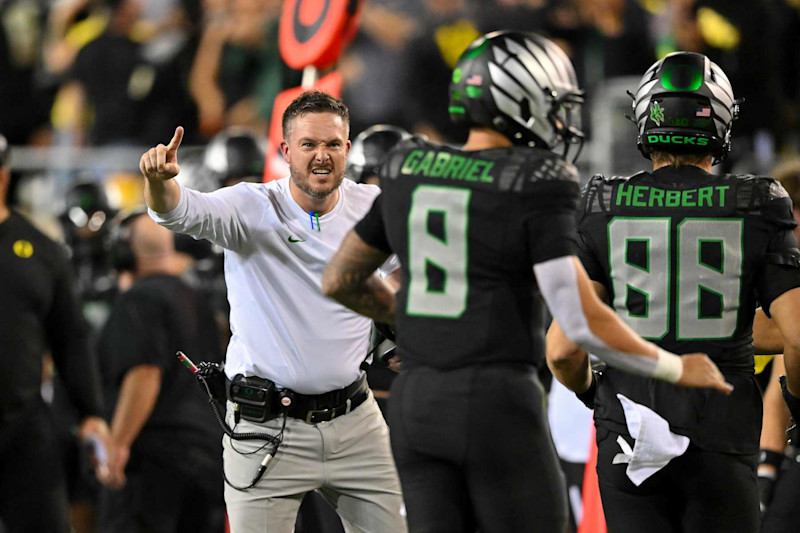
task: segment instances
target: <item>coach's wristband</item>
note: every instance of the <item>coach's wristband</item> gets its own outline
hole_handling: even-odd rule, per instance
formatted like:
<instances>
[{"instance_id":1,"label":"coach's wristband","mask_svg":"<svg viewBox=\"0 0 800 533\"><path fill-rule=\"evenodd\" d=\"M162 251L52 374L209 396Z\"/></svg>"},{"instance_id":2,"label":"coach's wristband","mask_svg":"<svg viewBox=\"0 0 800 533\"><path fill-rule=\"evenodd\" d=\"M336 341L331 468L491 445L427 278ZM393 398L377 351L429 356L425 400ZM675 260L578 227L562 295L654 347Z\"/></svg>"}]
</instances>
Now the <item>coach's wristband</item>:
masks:
<instances>
[{"instance_id":1,"label":"coach's wristband","mask_svg":"<svg viewBox=\"0 0 800 533\"><path fill-rule=\"evenodd\" d=\"M672 383L676 383L681 379L683 372L683 365L680 356L671 353L659 348L657 354L657 362L652 375L654 378L663 380Z\"/></svg>"}]
</instances>

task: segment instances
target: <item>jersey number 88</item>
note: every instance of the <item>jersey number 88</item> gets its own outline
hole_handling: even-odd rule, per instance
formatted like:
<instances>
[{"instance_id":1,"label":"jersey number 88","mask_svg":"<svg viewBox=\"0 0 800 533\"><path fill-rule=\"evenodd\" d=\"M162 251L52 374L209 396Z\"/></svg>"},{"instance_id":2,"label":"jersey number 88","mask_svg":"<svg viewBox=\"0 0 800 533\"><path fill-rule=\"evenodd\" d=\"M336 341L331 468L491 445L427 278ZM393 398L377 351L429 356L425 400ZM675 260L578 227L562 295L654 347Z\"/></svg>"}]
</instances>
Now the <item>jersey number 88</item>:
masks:
<instances>
[{"instance_id":1,"label":"jersey number 88","mask_svg":"<svg viewBox=\"0 0 800 533\"><path fill-rule=\"evenodd\" d=\"M730 338L735 332L740 304L743 237L743 221L739 219L686 218L676 224L673 243L672 218L638 218L616 217L608 223L608 254L614 295L613 306L619 315L641 336L650 339L661 339L669 333L670 306L675 306L676 340L704 340ZM701 309L703 294L720 302L718 312L704 314ZM627 301L632 292L644 300L644 313L632 313ZM631 262L629 252L635 241L646 250L644 261ZM672 285L671 256L675 254L677 271L674 277L678 289Z\"/></svg>"}]
</instances>

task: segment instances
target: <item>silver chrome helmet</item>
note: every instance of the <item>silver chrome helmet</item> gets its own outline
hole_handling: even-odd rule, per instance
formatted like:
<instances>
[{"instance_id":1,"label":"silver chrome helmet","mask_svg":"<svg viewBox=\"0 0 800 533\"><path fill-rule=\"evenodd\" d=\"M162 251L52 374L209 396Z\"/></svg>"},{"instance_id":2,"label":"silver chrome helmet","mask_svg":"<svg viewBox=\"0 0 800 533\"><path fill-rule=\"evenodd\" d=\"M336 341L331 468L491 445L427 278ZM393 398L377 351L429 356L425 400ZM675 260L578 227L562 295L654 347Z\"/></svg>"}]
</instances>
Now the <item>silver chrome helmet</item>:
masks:
<instances>
[{"instance_id":1,"label":"silver chrome helmet","mask_svg":"<svg viewBox=\"0 0 800 533\"><path fill-rule=\"evenodd\" d=\"M514 144L533 146L554 150L563 145L565 158L572 144L582 145L584 135L581 129L580 108L584 100L573 66L564 51L551 41L534 33L514 31L498 31L484 35L473 42L462 55L453 71L450 87L450 116L455 123L470 126L476 125L489 127L508 137Z\"/></svg>"}]
</instances>

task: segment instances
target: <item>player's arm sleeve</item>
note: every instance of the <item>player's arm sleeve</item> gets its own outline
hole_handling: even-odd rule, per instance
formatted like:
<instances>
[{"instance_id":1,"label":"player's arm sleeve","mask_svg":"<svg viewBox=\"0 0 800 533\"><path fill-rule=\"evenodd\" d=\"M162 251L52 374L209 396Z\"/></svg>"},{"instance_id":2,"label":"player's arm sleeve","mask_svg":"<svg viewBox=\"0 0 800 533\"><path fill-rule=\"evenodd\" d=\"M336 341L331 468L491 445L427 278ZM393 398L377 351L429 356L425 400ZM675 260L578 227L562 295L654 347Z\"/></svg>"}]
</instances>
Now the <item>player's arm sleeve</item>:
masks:
<instances>
[{"instance_id":1,"label":"player's arm sleeve","mask_svg":"<svg viewBox=\"0 0 800 533\"><path fill-rule=\"evenodd\" d=\"M226 187L210 193L203 193L180 186L181 193L179 203L172 211L160 215L148 207L148 212L152 219L161 225L173 231L190 235L196 238L202 238L232 251L237 251L243 248L247 240L250 229L247 218L263 213L265 202L248 192L248 185L243 183L232 187Z\"/></svg>"},{"instance_id":2,"label":"player's arm sleeve","mask_svg":"<svg viewBox=\"0 0 800 533\"><path fill-rule=\"evenodd\" d=\"M577 183L558 181L543 184L537 194L527 201L526 210L530 213L526 219L529 253L540 290L550 311L568 339L612 365L635 374L664 379L675 382L679 379L683 368L679 360L677 369L672 359L672 366L665 372L659 366L660 358L649 357L641 353L624 353L612 347L602 338L594 333L585 311L590 305L603 307L601 314L605 320L604 324L613 329L602 334L606 338L614 336L617 344L621 346L643 345L643 341L628 328L607 308L599 301L584 271L578 271L576 232L576 213L579 195ZM584 278L587 290L582 298L579 287L579 275ZM590 300L586 306L584 300Z\"/></svg>"},{"instance_id":3,"label":"player's arm sleeve","mask_svg":"<svg viewBox=\"0 0 800 533\"><path fill-rule=\"evenodd\" d=\"M46 333L56 368L65 385L71 399L82 417L93 416L102 416L102 394L99 368L95 353L90 347L88 325L83 316L79 299L75 289L75 285L66 256L62 256L58 264L52 303L45 320Z\"/></svg>"},{"instance_id":4,"label":"player's arm sleeve","mask_svg":"<svg viewBox=\"0 0 800 533\"><path fill-rule=\"evenodd\" d=\"M652 357L630 351L623 352L610 346L600 335L609 338L614 335L619 345L632 345L631 340L644 343L608 309L608 313L612 315L605 331L599 335L595 334L585 313L584 302L579 289L579 273L576 267L577 262L575 256L563 256L535 264L534 269L539 287L546 303L553 316L569 339L591 353L597 356L610 365L635 374L667 380L674 383L680 379L682 372L682 364L677 356L660 351L657 358ZM596 298L587 278L586 289ZM604 305L598 301L594 305ZM630 339L625 340L626 334Z\"/></svg>"},{"instance_id":5,"label":"player's arm sleeve","mask_svg":"<svg viewBox=\"0 0 800 533\"><path fill-rule=\"evenodd\" d=\"M382 211L382 200L383 194L381 193L376 197L371 208L362 220L357 223L354 229L357 234L366 244L391 255L392 251L386 234Z\"/></svg>"},{"instance_id":6,"label":"player's arm sleeve","mask_svg":"<svg viewBox=\"0 0 800 533\"><path fill-rule=\"evenodd\" d=\"M800 286L800 250L791 229L785 228L774 231L770 236L761 270L756 276L759 301L766 315L771 317L769 309L771 303L779 296L792 289Z\"/></svg>"}]
</instances>

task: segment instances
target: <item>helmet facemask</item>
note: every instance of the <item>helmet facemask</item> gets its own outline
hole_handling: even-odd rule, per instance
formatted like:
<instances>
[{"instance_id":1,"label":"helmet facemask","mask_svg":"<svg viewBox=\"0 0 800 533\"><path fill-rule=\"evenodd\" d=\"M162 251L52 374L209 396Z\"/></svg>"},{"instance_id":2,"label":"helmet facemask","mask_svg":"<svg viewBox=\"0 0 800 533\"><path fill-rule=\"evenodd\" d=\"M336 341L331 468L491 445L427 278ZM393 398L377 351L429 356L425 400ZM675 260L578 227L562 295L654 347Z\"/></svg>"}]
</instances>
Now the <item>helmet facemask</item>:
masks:
<instances>
[{"instance_id":1,"label":"helmet facemask","mask_svg":"<svg viewBox=\"0 0 800 533\"><path fill-rule=\"evenodd\" d=\"M555 150L558 144L563 144L562 158L569 160L572 147L576 146L575 154L571 158L572 163L576 162L582 150L585 139L581 126L581 107L584 102L583 92L579 93L568 93L561 96L552 93L551 107L548 117L556 136L556 143L549 148Z\"/></svg>"}]
</instances>

